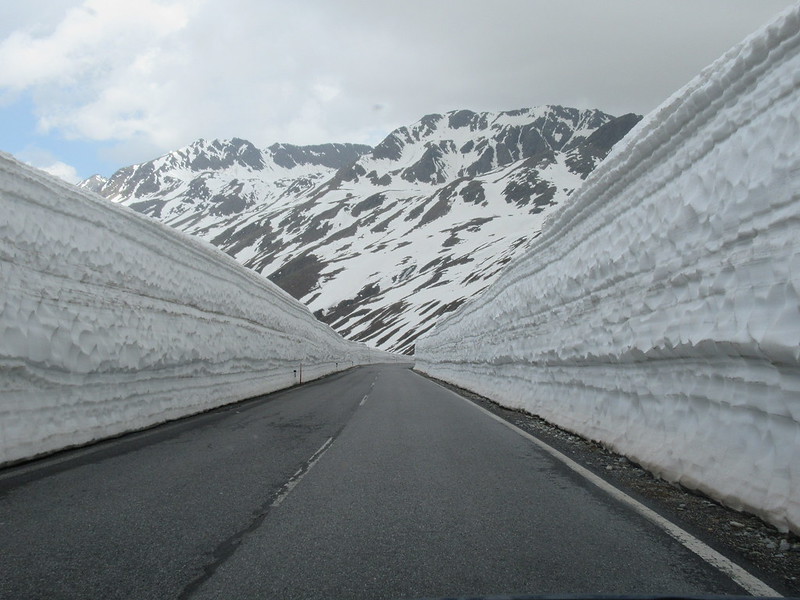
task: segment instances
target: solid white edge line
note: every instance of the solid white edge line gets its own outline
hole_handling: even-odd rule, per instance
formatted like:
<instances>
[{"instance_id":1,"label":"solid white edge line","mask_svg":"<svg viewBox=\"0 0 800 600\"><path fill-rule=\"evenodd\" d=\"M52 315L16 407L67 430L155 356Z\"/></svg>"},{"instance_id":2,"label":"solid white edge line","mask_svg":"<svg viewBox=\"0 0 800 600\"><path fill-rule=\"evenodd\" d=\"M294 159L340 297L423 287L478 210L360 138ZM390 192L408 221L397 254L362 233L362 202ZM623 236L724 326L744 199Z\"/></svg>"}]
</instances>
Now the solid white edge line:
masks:
<instances>
[{"instance_id":1,"label":"solid white edge line","mask_svg":"<svg viewBox=\"0 0 800 600\"><path fill-rule=\"evenodd\" d=\"M278 507L294 488L313 467L332 444L334 438L330 437L323 444L311 457L305 468L299 469L285 485L270 506L273 508Z\"/></svg>"},{"instance_id":2,"label":"solid white edge line","mask_svg":"<svg viewBox=\"0 0 800 600\"><path fill-rule=\"evenodd\" d=\"M783 596L756 577L700 540L574 461L559 451L525 431L466 398L450 390L443 388L535 444L568 467L617 500L625 504L657 526L708 563L727 575L749 593L755 596L767 596L779 598Z\"/></svg>"}]
</instances>

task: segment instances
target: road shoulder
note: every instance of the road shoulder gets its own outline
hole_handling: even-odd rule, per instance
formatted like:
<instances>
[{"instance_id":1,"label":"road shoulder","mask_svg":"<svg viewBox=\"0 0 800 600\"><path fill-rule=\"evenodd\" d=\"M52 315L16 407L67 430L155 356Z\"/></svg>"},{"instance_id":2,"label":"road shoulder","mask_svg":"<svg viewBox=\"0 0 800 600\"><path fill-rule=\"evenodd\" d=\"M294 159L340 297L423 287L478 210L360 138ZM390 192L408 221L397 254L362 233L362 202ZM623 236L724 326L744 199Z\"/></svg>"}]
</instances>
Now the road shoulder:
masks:
<instances>
[{"instance_id":1,"label":"road shoulder","mask_svg":"<svg viewBox=\"0 0 800 600\"><path fill-rule=\"evenodd\" d=\"M790 533L782 533L755 516L733 510L703 495L656 477L641 467L597 442L580 437L525 411L509 409L487 398L415 370L419 374L454 392L551 446L569 458L699 539L732 561L738 564L784 595L800 596L800 537Z\"/></svg>"}]
</instances>

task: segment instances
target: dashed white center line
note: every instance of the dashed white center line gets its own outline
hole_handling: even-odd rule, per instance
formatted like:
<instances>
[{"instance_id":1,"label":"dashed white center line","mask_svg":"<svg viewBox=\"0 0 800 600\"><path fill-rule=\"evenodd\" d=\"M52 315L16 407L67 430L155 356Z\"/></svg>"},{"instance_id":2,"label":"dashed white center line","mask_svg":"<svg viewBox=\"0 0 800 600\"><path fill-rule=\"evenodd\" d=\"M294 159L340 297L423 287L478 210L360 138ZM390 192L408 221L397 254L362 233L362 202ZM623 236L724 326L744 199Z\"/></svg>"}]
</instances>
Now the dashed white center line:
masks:
<instances>
[{"instance_id":1,"label":"dashed white center line","mask_svg":"<svg viewBox=\"0 0 800 600\"><path fill-rule=\"evenodd\" d=\"M330 437L311 457L307 463L297 471L283 487L275 498L271 505L272 508L279 506L294 488L319 460L333 442L333 437Z\"/></svg>"},{"instance_id":2,"label":"dashed white center line","mask_svg":"<svg viewBox=\"0 0 800 600\"><path fill-rule=\"evenodd\" d=\"M368 395L365 395L362 399L359 404L359 406L363 406L366 402L368 398Z\"/></svg>"}]
</instances>

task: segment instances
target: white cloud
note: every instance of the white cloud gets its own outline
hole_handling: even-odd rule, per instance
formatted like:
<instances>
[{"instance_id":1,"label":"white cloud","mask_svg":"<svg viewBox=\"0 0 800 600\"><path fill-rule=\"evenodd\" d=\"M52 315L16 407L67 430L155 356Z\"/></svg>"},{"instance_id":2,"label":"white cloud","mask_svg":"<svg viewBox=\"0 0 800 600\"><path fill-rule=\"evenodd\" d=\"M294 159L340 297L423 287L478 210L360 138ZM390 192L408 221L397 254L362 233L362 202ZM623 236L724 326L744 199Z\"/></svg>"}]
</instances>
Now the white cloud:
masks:
<instances>
[{"instance_id":1,"label":"white cloud","mask_svg":"<svg viewBox=\"0 0 800 600\"><path fill-rule=\"evenodd\" d=\"M119 2L115 0L86 0L82 4L67 11L62 20L46 33L24 29L13 32L0 43L0 85L7 90L32 90L40 112L39 129L42 134L57 130L69 137L98 140L123 139L140 134L152 136L156 133L149 118L153 110L147 91L159 87L157 63L164 58L170 40L185 27L197 2L184 0L166 3L153 0L139 0L135 2Z\"/></svg>"},{"instance_id":2,"label":"white cloud","mask_svg":"<svg viewBox=\"0 0 800 600\"><path fill-rule=\"evenodd\" d=\"M16 157L27 164L60 178L70 183L78 183L81 179L76 168L56 158L50 151L32 145L17 153Z\"/></svg>"},{"instance_id":3,"label":"white cloud","mask_svg":"<svg viewBox=\"0 0 800 600\"><path fill-rule=\"evenodd\" d=\"M574 0L461 0L457 3L432 0L375 1L357 0L228 0L224 3L207 0L85 0L67 9L63 0L29 0L50 7L45 25L20 8L15 17L16 29L0 41L0 93L28 91L36 101L41 132L92 140L117 141L117 154L128 162L145 160L200 138L243 136L257 143L347 141L376 142L379 135L428 113L460 108L499 110L550 103L596 107L616 113L649 111L716 57L787 5L790 0L707 0L703 2L667 0L608 0L602 3Z\"/></svg>"},{"instance_id":4,"label":"white cloud","mask_svg":"<svg viewBox=\"0 0 800 600\"><path fill-rule=\"evenodd\" d=\"M76 184L81 180L75 168L60 161L57 161L49 165L39 167L40 169L69 183Z\"/></svg>"},{"instance_id":5,"label":"white cloud","mask_svg":"<svg viewBox=\"0 0 800 600\"><path fill-rule=\"evenodd\" d=\"M121 2L114 0L85 0L82 4L68 11L61 22L46 36L25 29L12 32L0 45L0 85L17 88L53 83L65 85L101 79L107 72L137 61L137 50L157 42L185 27L188 19L188 2L164 4L150 0L138 0L134 2Z\"/></svg>"},{"instance_id":6,"label":"white cloud","mask_svg":"<svg viewBox=\"0 0 800 600\"><path fill-rule=\"evenodd\" d=\"M62 20L67 11L74 7L76 0L27 0L23 2L4 2L2 9L2 19L0 19L0 39L4 39L12 33L17 31L46 32L50 31Z\"/></svg>"}]
</instances>

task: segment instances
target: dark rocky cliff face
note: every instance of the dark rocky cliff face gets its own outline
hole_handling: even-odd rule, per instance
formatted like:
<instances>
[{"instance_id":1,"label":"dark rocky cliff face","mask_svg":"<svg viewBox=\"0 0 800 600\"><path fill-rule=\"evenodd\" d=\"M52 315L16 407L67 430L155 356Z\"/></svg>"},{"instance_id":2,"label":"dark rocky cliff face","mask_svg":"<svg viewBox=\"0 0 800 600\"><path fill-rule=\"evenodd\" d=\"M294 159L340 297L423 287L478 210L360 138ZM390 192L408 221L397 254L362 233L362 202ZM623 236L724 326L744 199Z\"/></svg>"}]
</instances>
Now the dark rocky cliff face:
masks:
<instances>
[{"instance_id":1,"label":"dark rocky cliff face","mask_svg":"<svg viewBox=\"0 0 800 600\"><path fill-rule=\"evenodd\" d=\"M597 128L585 141L572 151L567 163L572 170L582 174L584 179L610 151L613 146L629 133L632 128L641 120L642 116L630 113L614 119Z\"/></svg>"},{"instance_id":2,"label":"dark rocky cliff face","mask_svg":"<svg viewBox=\"0 0 800 600\"><path fill-rule=\"evenodd\" d=\"M351 165L361 156L373 150L369 146L356 144L328 144L305 146L299 146L288 144L274 144L267 149L271 152L274 164L290 169L299 165L315 165L337 169Z\"/></svg>"}]
</instances>

